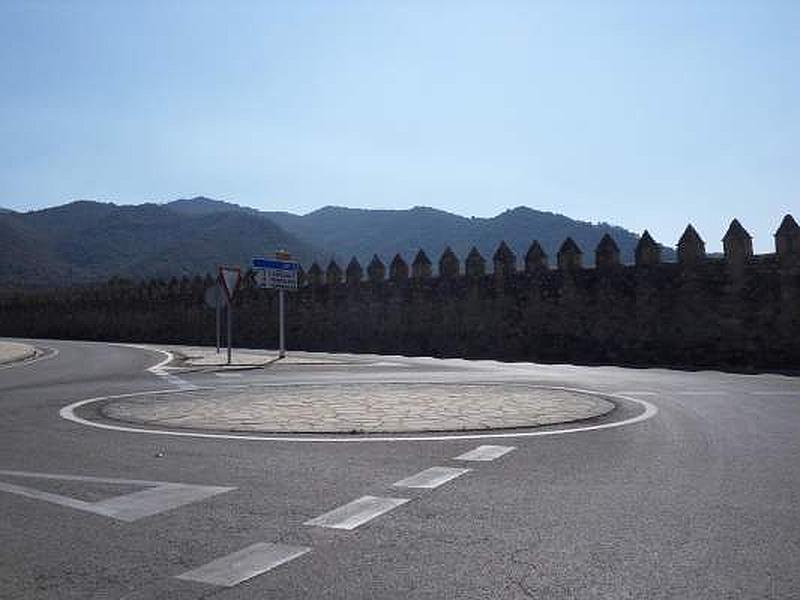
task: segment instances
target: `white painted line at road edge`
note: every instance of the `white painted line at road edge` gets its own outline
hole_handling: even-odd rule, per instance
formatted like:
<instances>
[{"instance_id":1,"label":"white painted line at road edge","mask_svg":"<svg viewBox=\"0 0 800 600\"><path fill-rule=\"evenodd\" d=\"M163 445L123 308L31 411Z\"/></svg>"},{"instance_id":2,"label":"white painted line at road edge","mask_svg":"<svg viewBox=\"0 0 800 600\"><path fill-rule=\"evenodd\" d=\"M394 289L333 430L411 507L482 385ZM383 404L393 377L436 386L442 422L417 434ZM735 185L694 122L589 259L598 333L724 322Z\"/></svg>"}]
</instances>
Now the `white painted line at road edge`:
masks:
<instances>
[{"instance_id":1,"label":"white painted line at road edge","mask_svg":"<svg viewBox=\"0 0 800 600\"><path fill-rule=\"evenodd\" d=\"M304 523L305 525L347 530L352 530L393 509L410 501L410 499L402 498L393 498L369 496L364 496Z\"/></svg>"},{"instance_id":2,"label":"white painted line at road edge","mask_svg":"<svg viewBox=\"0 0 800 600\"><path fill-rule=\"evenodd\" d=\"M508 453L516 449L512 446L482 445L472 450L455 457L454 460L469 461L480 461L485 462L492 461L503 456Z\"/></svg>"},{"instance_id":3,"label":"white painted line at road edge","mask_svg":"<svg viewBox=\"0 0 800 600\"><path fill-rule=\"evenodd\" d=\"M454 479L471 471L471 469L464 468L441 467L438 466L429 468L409 477L396 482L391 486L396 487L426 489L434 489Z\"/></svg>"},{"instance_id":4,"label":"white painted line at road edge","mask_svg":"<svg viewBox=\"0 0 800 600\"><path fill-rule=\"evenodd\" d=\"M594 425L588 425L541 431L517 431L438 435L424 435L386 436L382 435L354 437L282 435L244 435L161 429L148 429L90 421L75 414L77 409L94 403L149 394L166 394L181 391L173 389L131 393L96 397L75 402L60 409L59 415L66 420L95 428L130 433L225 440L283 442L312 443L354 443L377 442L442 441L451 441L539 437L610 429L641 422L650 419L659 412L656 406L644 400L617 394L610 394L594 391L553 386L553 390L576 392L595 395L605 398L615 398L635 403L644 407L644 411L639 415L618 421ZM215 388L197 387L196 390L211 389Z\"/></svg>"},{"instance_id":5,"label":"white painted line at road edge","mask_svg":"<svg viewBox=\"0 0 800 600\"><path fill-rule=\"evenodd\" d=\"M310 547L270 543L257 543L231 554L215 560L205 565L177 576L178 579L200 582L219 586L232 587L242 582L262 574L278 566L286 563L311 551Z\"/></svg>"}]
</instances>

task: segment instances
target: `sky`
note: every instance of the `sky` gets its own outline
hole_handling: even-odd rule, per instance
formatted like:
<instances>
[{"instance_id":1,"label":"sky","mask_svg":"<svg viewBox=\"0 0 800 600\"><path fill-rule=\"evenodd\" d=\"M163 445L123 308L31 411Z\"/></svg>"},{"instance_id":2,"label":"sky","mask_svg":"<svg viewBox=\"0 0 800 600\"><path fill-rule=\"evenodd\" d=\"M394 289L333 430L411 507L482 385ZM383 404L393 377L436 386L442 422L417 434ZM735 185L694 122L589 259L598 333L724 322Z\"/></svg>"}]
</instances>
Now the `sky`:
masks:
<instances>
[{"instance_id":1,"label":"sky","mask_svg":"<svg viewBox=\"0 0 800 600\"><path fill-rule=\"evenodd\" d=\"M798 0L677 0L443 1L161 1L0 0L0 206L27 211L84 199L129 204L166 201L201 195L267 210L284 210L303 214L327 205L398 209L424 205L468 216L492 216L521 204L591 222L607 222L639 232L647 228L658 241L673 246L689 221L715 252L731 219L737 217L753 236L757 253L773 250L773 233L786 212L800 216L800 9Z\"/></svg>"}]
</instances>

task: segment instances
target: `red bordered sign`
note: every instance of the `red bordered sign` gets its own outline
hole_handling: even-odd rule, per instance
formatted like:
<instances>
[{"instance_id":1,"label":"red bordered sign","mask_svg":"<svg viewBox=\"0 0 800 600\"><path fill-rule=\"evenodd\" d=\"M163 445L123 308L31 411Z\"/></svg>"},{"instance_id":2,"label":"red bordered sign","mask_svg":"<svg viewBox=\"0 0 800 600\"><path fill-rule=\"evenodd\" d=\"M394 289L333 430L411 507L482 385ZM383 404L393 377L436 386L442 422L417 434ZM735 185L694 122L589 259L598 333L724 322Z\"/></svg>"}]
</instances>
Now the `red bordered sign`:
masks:
<instances>
[{"instance_id":1,"label":"red bordered sign","mask_svg":"<svg viewBox=\"0 0 800 600\"><path fill-rule=\"evenodd\" d=\"M240 284L241 280L241 271L239 267L235 267L219 266L219 278L220 284L229 300L232 299Z\"/></svg>"}]
</instances>

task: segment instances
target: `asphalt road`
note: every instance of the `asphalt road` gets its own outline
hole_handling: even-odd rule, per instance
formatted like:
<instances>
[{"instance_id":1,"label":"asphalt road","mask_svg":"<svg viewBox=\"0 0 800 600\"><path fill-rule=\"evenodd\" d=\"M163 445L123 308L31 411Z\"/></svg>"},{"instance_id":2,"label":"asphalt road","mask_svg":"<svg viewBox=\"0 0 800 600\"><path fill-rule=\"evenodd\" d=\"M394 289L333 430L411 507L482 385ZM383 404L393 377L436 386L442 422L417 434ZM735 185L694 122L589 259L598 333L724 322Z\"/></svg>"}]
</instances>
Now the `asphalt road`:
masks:
<instances>
[{"instance_id":1,"label":"asphalt road","mask_svg":"<svg viewBox=\"0 0 800 600\"><path fill-rule=\"evenodd\" d=\"M201 386L246 385L257 382L391 381L523 381L591 390L647 401L659 410L652 418L617 427L550 435L497 438L334 442L244 440L163 435L96 428L64 419L58 411L83 399L173 387L175 383L146 370L163 359L157 353L115 345L57 341L34 342L51 354L0 371L0 598L106 599L271 598L799 598L800 587L800 377L661 370L484 364L396 358L394 365L307 366L242 373L230 379L210 373L182 374L184 383ZM334 528L340 513L327 514L365 496L408 500L352 529ZM434 488L403 487L394 484L432 467L470 470ZM499 445L514 449L491 461L454 460L481 445ZM254 577L246 574L286 561Z\"/></svg>"}]
</instances>

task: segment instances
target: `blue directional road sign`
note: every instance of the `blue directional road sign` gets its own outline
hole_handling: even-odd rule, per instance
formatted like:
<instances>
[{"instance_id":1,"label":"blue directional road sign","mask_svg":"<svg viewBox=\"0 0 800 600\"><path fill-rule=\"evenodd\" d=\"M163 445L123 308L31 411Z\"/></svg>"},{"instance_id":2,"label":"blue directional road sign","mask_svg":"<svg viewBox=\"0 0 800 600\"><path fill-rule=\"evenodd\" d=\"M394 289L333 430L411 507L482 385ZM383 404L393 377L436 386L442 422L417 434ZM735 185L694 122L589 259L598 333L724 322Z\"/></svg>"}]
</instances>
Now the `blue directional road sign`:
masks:
<instances>
[{"instance_id":1,"label":"blue directional road sign","mask_svg":"<svg viewBox=\"0 0 800 600\"><path fill-rule=\"evenodd\" d=\"M300 266L298 262L294 261L283 260L275 258L254 258L252 261L252 267L254 271L257 285L261 288L281 289L292 290L297 288L297 279L298 271Z\"/></svg>"},{"instance_id":2,"label":"blue directional road sign","mask_svg":"<svg viewBox=\"0 0 800 600\"><path fill-rule=\"evenodd\" d=\"M271 258L256 258L252 259L252 269L272 269L290 271L297 271L299 268L299 263L295 261L288 261Z\"/></svg>"}]
</instances>

